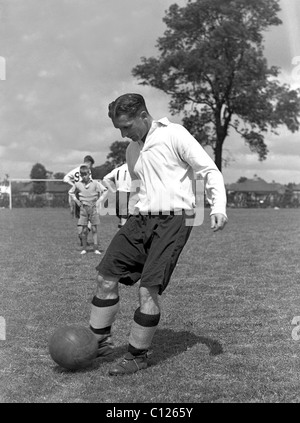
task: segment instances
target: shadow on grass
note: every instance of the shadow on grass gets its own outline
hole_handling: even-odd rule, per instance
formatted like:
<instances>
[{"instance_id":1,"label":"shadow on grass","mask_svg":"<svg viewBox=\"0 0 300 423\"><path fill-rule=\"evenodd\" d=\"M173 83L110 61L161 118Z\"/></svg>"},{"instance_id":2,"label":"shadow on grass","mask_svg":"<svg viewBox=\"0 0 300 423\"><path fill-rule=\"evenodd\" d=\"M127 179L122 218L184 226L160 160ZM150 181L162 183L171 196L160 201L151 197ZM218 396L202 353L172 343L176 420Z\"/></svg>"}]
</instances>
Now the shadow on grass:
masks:
<instances>
[{"instance_id":1,"label":"shadow on grass","mask_svg":"<svg viewBox=\"0 0 300 423\"><path fill-rule=\"evenodd\" d=\"M107 356L101 357L95 358L97 359L92 360L90 364L83 368L73 369L67 369L60 366L55 363L52 364L54 364L53 371L56 373L71 373L69 374L75 373L79 373L89 372L98 368L105 362L112 362L119 358L123 357L126 354L127 350L127 345L124 345L119 347L115 347L112 354Z\"/></svg>"},{"instance_id":2,"label":"shadow on grass","mask_svg":"<svg viewBox=\"0 0 300 423\"><path fill-rule=\"evenodd\" d=\"M203 336L198 336L191 332L187 331L175 331L171 329L158 329L155 334L149 355L150 354L151 366L155 365L174 356L178 355L198 344L202 344L208 347L209 355L216 356L223 353L223 348L219 341ZM59 366L54 367L54 371L59 373L64 372L72 373L73 372L86 372L98 368L104 362L112 362L125 355L127 351L127 345L123 345L115 348L113 353L109 356L96 359L87 367L83 369L71 370L64 369Z\"/></svg>"},{"instance_id":3,"label":"shadow on grass","mask_svg":"<svg viewBox=\"0 0 300 423\"><path fill-rule=\"evenodd\" d=\"M175 331L171 329L158 329L153 340L152 349L154 354L151 358L152 363L155 364L159 361L168 359L169 358L180 354L198 344L203 344L207 346L209 351L209 354L215 356L223 353L223 349L221 344L216 340L206 337L202 336L198 336L193 333L189 331Z\"/></svg>"}]
</instances>

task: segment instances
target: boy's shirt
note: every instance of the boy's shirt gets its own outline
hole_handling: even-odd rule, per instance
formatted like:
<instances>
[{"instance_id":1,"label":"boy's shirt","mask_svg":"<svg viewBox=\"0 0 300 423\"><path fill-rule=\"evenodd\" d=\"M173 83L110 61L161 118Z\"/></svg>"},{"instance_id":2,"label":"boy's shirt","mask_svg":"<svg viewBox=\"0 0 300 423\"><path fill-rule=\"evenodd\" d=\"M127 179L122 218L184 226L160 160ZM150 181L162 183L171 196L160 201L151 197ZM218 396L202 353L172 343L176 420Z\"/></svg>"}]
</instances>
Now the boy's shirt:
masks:
<instances>
[{"instance_id":1,"label":"boy's shirt","mask_svg":"<svg viewBox=\"0 0 300 423\"><path fill-rule=\"evenodd\" d=\"M69 191L70 196L75 202L79 200L83 205L95 205L98 199L101 201L101 197L105 198L104 197L106 192L107 192L107 188L102 185L99 181L95 181L90 179L88 183L86 184L81 181L75 182ZM78 195L78 200L76 197L76 192Z\"/></svg>"}]
</instances>

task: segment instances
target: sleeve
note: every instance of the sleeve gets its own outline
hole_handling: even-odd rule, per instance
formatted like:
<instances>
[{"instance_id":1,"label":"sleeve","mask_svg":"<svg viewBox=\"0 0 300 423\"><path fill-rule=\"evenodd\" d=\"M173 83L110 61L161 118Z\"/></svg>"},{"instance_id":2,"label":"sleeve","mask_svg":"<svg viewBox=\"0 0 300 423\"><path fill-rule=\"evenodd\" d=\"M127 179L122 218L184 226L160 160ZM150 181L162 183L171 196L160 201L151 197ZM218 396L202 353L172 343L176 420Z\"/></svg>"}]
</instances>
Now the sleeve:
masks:
<instances>
[{"instance_id":1,"label":"sleeve","mask_svg":"<svg viewBox=\"0 0 300 423\"><path fill-rule=\"evenodd\" d=\"M126 160L130 177L130 194L128 206L128 211L131 215L135 213L135 207L139 200L139 196L138 196L140 181L134 171L134 163L136 162L137 158L137 154L135 151L133 142L131 142L128 146L126 150Z\"/></svg>"},{"instance_id":2,"label":"sleeve","mask_svg":"<svg viewBox=\"0 0 300 423\"><path fill-rule=\"evenodd\" d=\"M103 181L103 183L110 191L114 193L118 190L116 188L115 179L116 169L113 169L111 172L104 176Z\"/></svg>"},{"instance_id":3,"label":"sleeve","mask_svg":"<svg viewBox=\"0 0 300 423\"><path fill-rule=\"evenodd\" d=\"M78 200L76 196L76 184L74 183L68 192L69 196L77 203Z\"/></svg>"},{"instance_id":4,"label":"sleeve","mask_svg":"<svg viewBox=\"0 0 300 423\"><path fill-rule=\"evenodd\" d=\"M98 191L100 195L98 200L96 201L99 202L105 201L108 195L108 191L109 192L107 187L103 185L100 181L97 181L97 191Z\"/></svg>"},{"instance_id":5,"label":"sleeve","mask_svg":"<svg viewBox=\"0 0 300 423\"><path fill-rule=\"evenodd\" d=\"M63 181L71 185L72 185L76 182L78 182L80 178L79 167L77 167L69 172L64 176Z\"/></svg>"},{"instance_id":6,"label":"sleeve","mask_svg":"<svg viewBox=\"0 0 300 423\"><path fill-rule=\"evenodd\" d=\"M203 148L191 134L182 126L178 125L180 129L176 128L176 139L178 151L182 159L189 164L197 176L199 176L204 180L206 197L211 209L211 214L220 213L227 217L226 212L226 191L223 176L213 161Z\"/></svg>"},{"instance_id":7,"label":"sleeve","mask_svg":"<svg viewBox=\"0 0 300 423\"><path fill-rule=\"evenodd\" d=\"M103 185L100 181L97 181L97 190L101 195L104 191L105 193L108 189L107 187Z\"/></svg>"},{"instance_id":8,"label":"sleeve","mask_svg":"<svg viewBox=\"0 0 300 423\"><path fill-rule=\"evenodd\" d=\"M128 166L127 166L124 173L125 173L124 190L128 192L130 191L131 181L131 176L129 171Z\"/></svg>"}]
</instances>

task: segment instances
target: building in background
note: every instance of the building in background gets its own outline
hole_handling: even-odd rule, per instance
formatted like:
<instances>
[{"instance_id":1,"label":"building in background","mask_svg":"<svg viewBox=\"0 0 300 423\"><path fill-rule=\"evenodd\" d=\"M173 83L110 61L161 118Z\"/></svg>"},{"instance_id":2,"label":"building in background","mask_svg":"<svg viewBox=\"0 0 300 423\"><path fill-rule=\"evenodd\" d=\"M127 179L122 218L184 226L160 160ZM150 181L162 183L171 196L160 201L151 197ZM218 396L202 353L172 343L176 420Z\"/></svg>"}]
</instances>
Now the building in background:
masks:
<instances>
[{"instance_id":1,"label":"building in background","mask_svg":"<svg viewBox=\"0 0 300 423\"><path fill-rule=\"evenodd\" d=\"M269 183L258 177L254 179L247 179L243 182L239 182L226 185L228 207L280 207L286 190L285 186L275 182Z\"/></svg>"}]
</instances>

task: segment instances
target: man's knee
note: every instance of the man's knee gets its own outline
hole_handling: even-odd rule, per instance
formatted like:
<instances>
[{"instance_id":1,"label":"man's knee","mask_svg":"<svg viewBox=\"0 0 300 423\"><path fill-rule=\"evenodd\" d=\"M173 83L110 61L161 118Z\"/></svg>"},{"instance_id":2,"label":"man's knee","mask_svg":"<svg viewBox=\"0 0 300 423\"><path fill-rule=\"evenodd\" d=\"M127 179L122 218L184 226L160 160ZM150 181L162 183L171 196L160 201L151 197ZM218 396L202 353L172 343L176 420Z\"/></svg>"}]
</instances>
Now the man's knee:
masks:
<instances>
[{"instance_id":1,"label":"man's knee","mask_svg":"<svg viewBox=\"0 0 300 423\"><path fill-rule=\"evenodd\" d=\"M139 293L140 303L141 312L145 313L146 314L155 314L159 313L160 309L158 295L159 290L159 286L153 286L151 287L140 287Z\"/></svg>"},{"instance_id":2,"label":"man's knee","mask_svg":"<svg viewBox=\"0 0 300 423\"><path fill-rule=\"evenodd\" d=\"M107 278L105 278L99 274L97 276L97 293L102 296L107 297L118 295L118 281L116 280L110 280Z\"/></svg>"}]
</instances>

